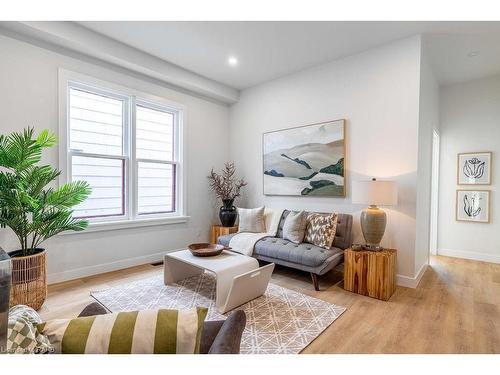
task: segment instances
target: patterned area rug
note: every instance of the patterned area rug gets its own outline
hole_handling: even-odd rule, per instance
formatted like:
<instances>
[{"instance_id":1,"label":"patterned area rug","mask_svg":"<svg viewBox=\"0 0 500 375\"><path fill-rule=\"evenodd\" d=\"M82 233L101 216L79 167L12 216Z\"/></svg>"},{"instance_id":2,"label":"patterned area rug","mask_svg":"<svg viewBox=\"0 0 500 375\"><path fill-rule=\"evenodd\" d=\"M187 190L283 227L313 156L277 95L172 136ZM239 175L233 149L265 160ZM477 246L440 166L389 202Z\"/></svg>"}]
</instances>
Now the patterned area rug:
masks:
<instances>
[{"instance_id":1,"label":"patterned area rug","mask_svg":"<svg viewBox=\"0 0 500 375\"><path fill-rule=\"evenodd\" d=\"M242 339L241 354L297 354L316 338L323 331L343 313L346 309L283 287L270 283L264 295L237 308L244 310L247 316L247 325ZM134 310L163 308L184 309L196 306L203 306L209 309L207 320L219 320L227 318L215 309L215 277L207 272L199 276L192 277L170 286L164 285L162 275L125 284L103 291L90 293L93 297L113 312Z\"/></svg>"}]
</instances>

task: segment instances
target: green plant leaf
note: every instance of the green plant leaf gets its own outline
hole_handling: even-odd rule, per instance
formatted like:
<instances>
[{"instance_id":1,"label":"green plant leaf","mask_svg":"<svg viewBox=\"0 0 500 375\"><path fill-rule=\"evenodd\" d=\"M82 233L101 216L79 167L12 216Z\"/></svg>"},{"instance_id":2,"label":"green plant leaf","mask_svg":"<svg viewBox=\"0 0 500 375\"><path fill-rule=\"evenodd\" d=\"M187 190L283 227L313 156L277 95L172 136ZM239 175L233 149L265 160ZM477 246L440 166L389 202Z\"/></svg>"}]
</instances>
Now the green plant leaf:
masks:
<instances>
[{"instance_id":1,"label":"green plant leaf","mask_svg":"<svg viewBox=\"0 0 500 375\"><path fill-rule=\"evenodd\" d=\"M39 146L43 148L48 148L54 146L57 142L57 137L46 129L45 129L37 136L36 141Z\"/></svg>"},{"instance_id":2,"label":"green plant leaf","mask_svg":"<svg viewBox=\"0 0 500 375\"><path fill-rule=\"evenodd\" d=\"M85 181L75 181L70 183L66 183L57 189L49 192L46 198L46 204L51 206L63 208L69 208L81 203L90 195L91 191L89 184Z\"/></svg>"},{"instance_id":3,"label":"green plant leaf","mask_svg":"<svg viewBox=\"0 0 500 375\"><path fill-rule=\"evenodd\" d=\"M18 238L24 255L28 255L31 251L47 239L63 231L72 230L79 231L85 229L89 223L85 220L80 220L72 217L72 207L83 202L90 195L91 190L87 182L81 181L72 182L56 188L48 186L60 175L60 171L48 165L37 166L41 159L43 149L54 146L57 141L55 135L44 129L38 136L34 137L34 129L30 127L23 131L0 136L0 226L11 228Z\"/></svg>"}]
</instances>

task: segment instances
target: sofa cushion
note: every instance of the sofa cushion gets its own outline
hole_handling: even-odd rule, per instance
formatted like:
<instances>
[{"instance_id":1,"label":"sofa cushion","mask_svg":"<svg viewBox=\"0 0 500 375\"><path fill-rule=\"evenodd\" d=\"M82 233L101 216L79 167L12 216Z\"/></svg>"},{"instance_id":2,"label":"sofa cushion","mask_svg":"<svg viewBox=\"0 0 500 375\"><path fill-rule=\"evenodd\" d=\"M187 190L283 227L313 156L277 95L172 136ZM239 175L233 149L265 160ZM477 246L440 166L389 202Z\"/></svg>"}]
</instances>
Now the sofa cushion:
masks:
<instances>
[{"instance_id":1,"label":"sofa cushion","mask_svg":"<svg viewBox=\"0 0 500 375\"><path fill-rule=\"evenodd\" d=\"M298 212L291 212L287 217L284 224L283 229L283 238L292 242L299 244L303 241L306 229L307 223L307 218L306 214L302 211Z\"/></svg>"},{"instance_id":2,"label":"sofa cushion","mask_svg":"<svg viewBox=\"0 0 500 375\"><path fill-rule=\"evenodd\" d=\"M232 233L234 234L223 235L218 237L217 243L222 245L226 247L229 247L229 244L232 237L236 235L236 233Z\"/></svg>"},{"instance_id":3,"label":"sofa cushion","mask_svg":"<svg viewBox=\"0 0 500 375\"><path fill-rule=\"evenodd\" d=\"M273 237L267 237L258 241L255 246L255 254L269 258L273 258L282 260L288 262L311 267L317 267L321 265L329 258L336 254L342 253L344 250L333 247L329 249L326 249L307 243L296 244L290 241Z\"/></svg>"},{"instance_id":4,"label":"sofa cushion","mask_svg":"<svg viewBox=\"0 0 500 375\"><path fill-rule=\"evenodd\" d=\"M287 240L274 237L266 237L256 242L254 255L261 256L267 258L273 258L300 265L305 265L311 267L317 267L321 265L329 258L337 254L341 254L343 250L339 248L333 247L329 249L325 249L308 243L295 244ZM230 234L228 235L220 236L218 239L218 243L228 247L231 239L235 234Z\"/></svg>"}]
</instances>

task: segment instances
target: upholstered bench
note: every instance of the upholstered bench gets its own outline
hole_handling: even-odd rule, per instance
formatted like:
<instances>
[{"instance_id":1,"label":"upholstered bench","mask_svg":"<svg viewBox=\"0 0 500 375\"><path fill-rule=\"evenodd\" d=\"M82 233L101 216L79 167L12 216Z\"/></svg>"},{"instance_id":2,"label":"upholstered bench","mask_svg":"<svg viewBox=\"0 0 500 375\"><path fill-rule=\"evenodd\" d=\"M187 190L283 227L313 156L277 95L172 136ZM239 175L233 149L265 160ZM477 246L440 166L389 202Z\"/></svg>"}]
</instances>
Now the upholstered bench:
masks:
<instances>
[{"instance_id":1,"label":"upholstered bench","mask_svg":"<svg viewBox=\"0 0 500 375\"><path fill-rule=\"evenodd\" d=\"M296 244L290 241L283 239L283 226L286 218L290 211L285 210L281 217L277 233L275 237L266 237L258 241L255 246L253 255L256 259L281 265L305 271L310 273L315 289L319 291L319 286L317 276L325 274L343 261L343 253L345 249L350 247L352 243L352 215L346 214L338 214L337 228L335 238L331 248L327 249L307 243ZM229 246L230 239L236 234L231 234L219 237L218 242L225 246Z\"/></svg>"}]
</instances>

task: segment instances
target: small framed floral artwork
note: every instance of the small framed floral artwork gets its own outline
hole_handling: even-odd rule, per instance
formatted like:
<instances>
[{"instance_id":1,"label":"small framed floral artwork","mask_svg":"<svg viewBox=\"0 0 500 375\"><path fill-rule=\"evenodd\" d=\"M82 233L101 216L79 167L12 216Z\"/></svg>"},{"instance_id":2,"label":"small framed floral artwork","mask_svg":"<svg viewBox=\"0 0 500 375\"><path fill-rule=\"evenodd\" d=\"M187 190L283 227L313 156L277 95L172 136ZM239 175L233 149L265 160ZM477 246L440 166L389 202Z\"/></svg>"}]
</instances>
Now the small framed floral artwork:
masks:
<instances>
[{"instance_id":1,"label":"small framed floral artwork","mask_svg":"<svg viewBox=\"0 0 500 375\"><path fill-rule=\"evenodd\" d=\"M484 223L489 223L490 219L490 191L484 190L457 190L456 197L456 221L464 221Z\"/></svg>"},{"instance_id":2,"label":"small framed floral artwork","mask_svg":"<svg viewBox=\"0 0 500 375\"><path fill-rule=\"evenodd\" d=\"M462 153L458 154L457 173L457 184L462 185L491 185L491 166L492 152L478 152L476 153Z\"/></svg>"}]
</instances>

